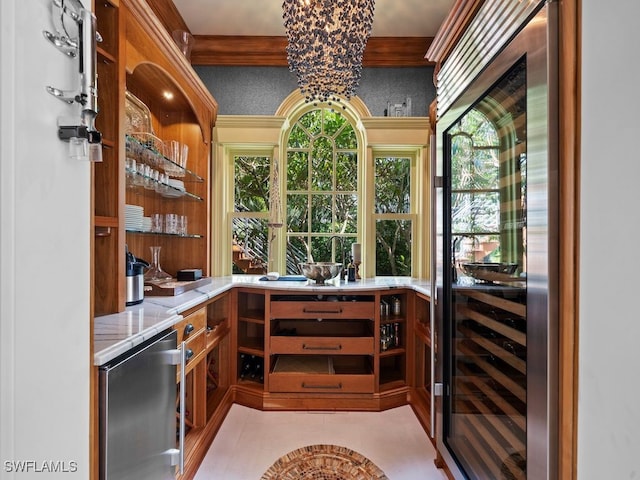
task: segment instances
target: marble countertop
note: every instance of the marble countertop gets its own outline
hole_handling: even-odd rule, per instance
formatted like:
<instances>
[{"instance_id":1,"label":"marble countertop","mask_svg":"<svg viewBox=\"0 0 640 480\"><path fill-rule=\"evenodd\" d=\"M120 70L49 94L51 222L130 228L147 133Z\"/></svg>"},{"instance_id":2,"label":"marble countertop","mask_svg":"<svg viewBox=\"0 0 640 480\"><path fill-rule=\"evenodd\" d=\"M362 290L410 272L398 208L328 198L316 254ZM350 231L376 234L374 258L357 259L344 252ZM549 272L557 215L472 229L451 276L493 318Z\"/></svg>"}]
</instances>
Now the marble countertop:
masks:
<instances>
[{"instance_id":1,"label":"marble countertop","mask_svg":"<svg viewBox=\"0 0 640 480\"><path fill-rule=\"evenodd\" d=\"M214 277L209 284L177 296L146 296L141 304L129 307L120 313L96 317L94 321L94 365L102 365L176 324L183 319L182 313L205 302L214 297L234 287L281 290L294 290L298 292L328 293L391 289L396 288L408 288L430 296L430 281L406 277L379 277L346 283L335 280L324 286L315 285L310 281L264 281L260 275L235 275L226 277Z\"/></svg>"}]
</instances>

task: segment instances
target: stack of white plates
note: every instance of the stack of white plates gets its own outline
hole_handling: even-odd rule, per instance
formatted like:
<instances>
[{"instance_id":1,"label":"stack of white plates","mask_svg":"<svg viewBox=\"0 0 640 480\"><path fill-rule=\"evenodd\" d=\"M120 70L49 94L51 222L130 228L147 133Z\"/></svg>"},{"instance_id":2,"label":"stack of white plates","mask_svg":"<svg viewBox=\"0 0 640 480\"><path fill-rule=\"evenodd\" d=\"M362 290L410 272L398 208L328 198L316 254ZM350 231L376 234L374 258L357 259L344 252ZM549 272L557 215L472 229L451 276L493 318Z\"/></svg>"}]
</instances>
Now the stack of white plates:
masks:
<instances>
[{"instance_id":1,"label":"stack of white plates","mask_svg":"<svg viewBox=\"0 0 640 480\"><path fill-rule=\"evenodd\" d=\"M171 188L167 189L164 193L163 191L162 196L168 198L177 198L183 196L185 191L184 182L176 179L170 178L168 184Z\"/></svg>"},{"instance_id":2,"label":"stack of white plates","mask_svg":"<svg viewBox=\"0 0 640 480\"><path fill-rule=\"evenodd\" d=\"M139 231L143 229L143 219L144 215L142 206L132 205L127 204L125 207L125 229L128 230L139 230Z\"/></svg>"},{"instance_id":3,"label":"stack of white plates","mask_svg":"<svg viewBox=\"0 0 640 480\"><path fill-rule=\"evenodd\" d=\"M149 232L151 229L152 222L151 217L143 217L142 222L142 231L147 232Z\"/></svg>"},{"instance_id":4,"label":"stack of white plates","mask_svg":"<svg viewBox=\"0 0 640 480\"><path fill-rule=\"evenodd\" d=\"M185 190L184 183L183 181L176 179L170 178L168 182L168 184L172 187L183 191Z\"/></svg>"}]
</instances>

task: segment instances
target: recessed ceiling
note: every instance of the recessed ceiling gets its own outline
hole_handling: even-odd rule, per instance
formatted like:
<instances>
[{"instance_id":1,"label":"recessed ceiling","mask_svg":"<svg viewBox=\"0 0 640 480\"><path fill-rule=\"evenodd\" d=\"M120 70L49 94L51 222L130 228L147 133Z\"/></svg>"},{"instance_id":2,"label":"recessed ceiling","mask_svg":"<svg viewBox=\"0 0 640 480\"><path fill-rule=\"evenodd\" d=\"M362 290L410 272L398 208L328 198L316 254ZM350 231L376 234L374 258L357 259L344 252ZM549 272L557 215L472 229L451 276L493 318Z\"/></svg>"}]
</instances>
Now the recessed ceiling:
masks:
<instances>
[{"instance_id":1,"label":"recessed ceiling","mask_svg":"<svg viewBox=\"0 0 640 480\"><path fill-rule=\"evenodd\" d=\"M195 35L236 35L259 36L285 36L282 15L282 0L173 0L189 29ZM376 0L372 36L379 37L434 37L456 0Z\"/></svg>"}]
</instances>

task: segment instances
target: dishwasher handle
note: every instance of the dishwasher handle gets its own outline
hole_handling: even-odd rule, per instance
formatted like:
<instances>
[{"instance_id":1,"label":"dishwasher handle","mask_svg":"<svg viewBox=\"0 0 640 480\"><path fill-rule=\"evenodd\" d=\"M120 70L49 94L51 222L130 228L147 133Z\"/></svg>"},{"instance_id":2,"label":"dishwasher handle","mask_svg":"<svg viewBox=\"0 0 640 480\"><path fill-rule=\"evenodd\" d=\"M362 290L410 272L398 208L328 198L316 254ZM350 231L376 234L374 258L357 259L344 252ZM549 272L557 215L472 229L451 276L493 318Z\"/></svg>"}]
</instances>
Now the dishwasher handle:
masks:
<instances>
[{"instance_id":1,"label":"dishwasher handle","mask_svg":"<svg viewBox=\"0 0 640 480\"><path fill-rule=\"evenodd\" d=\"M179 443L178 462L179 472L182 476L184 472L184 462L185 440L185 427L186 407L185 403L186 397L186 376L185 372L186 366L186 342L183 341L180 346L179 351L181 352L180 359L180 374L179 403L180 407L179 416Z\"/></svg>"}]
</instances>

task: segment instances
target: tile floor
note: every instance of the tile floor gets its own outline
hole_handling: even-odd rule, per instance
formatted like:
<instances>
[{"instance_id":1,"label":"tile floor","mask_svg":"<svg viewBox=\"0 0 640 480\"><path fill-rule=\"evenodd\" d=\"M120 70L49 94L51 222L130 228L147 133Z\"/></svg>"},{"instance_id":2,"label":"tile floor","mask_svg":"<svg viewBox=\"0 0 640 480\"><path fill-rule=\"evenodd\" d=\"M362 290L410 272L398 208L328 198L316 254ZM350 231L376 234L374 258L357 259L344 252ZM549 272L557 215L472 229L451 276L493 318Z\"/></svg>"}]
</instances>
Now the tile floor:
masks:
<instances>
[{"instance_id":1,"label":"tile floor","mask_svg":"<svg viewBox=\"0 0 640 480\"><path fill-rule=\"evenodd\" d=\"M263 473L280 457L293 450L312 444L332 444L346 447L356 451L368 458L384 471L390 480L446 480L446 475L434 466L435 450L410 407L405 406L378 413L362 412L264 412L238 405L233 405L200 467L194 480L259 480Z\"/></svg>"}]
</instances>

